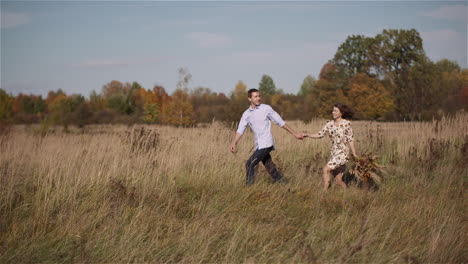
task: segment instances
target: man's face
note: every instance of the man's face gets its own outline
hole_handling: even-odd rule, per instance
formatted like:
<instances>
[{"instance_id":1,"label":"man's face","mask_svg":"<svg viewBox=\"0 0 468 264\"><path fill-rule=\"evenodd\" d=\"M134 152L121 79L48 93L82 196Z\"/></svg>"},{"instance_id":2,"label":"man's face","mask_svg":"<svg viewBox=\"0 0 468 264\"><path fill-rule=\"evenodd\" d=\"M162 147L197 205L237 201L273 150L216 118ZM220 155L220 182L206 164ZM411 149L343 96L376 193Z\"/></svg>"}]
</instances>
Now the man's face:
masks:
<instances>
[{"instance_id":1,"label":"man's face","mask_svg":"<svg viewBox=\"0 0 468 264\"><path fill-rule=\"evenodd\" d=\"M252 104L256 106L260 105L261 99L260 93L258 92L253 92L252 94L251 92L251 97L248 98L251 103Z\"/></svg>"}]
</instances>

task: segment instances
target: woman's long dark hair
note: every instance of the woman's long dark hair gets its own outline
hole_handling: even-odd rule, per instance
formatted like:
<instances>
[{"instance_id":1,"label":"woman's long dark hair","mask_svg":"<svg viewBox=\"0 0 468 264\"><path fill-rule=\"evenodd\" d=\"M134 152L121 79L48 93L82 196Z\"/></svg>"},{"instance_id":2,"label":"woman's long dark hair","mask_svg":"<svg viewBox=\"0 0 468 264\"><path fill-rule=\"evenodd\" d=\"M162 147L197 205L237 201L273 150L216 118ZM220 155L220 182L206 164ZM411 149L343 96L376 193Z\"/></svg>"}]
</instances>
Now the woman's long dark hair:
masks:
<instances>
[{"instance_id":1,"label":"woman's long dark hair","mask_svg":"<svg viewBox=\"0 0 468 264\"><path fill-rule=\"evenodd\" d=\"M353 112L350 107L345 104L340 103L336 103L335 102L334 107L337 107L340 111L342 115L342 118L347 119L348 119L352 118L354 113Z\"/></svg>"}]
</instances>

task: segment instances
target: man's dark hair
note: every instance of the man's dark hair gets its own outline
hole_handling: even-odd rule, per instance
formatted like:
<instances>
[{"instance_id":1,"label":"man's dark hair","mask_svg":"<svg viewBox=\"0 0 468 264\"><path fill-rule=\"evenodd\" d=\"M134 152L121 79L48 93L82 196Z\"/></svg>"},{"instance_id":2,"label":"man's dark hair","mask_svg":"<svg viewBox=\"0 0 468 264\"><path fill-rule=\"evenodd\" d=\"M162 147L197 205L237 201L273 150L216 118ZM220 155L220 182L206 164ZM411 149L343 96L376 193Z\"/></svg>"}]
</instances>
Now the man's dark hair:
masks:
<instances>
[{"instance_id":1,"label":"man's dark hair","mask_svg":"<svg viewBox=\"0 0 468 264\"><path fill-rule=\"evenodd\" d=\"M252 93L257 92L259 92L259 90L255 88L251 88L253 89L249 89L248 92L248 97L251 98L252 94Z\"/></svg>"},{"instance_id":2,"label":"man's dark hair","mask_svg":"<svg viewBox=\"0 0 468 264\"><path fill-rule=\"evenodd\" d=\"M337 107L340 111L342 115L342 118L346 119L351 118L352 118L353 114L354 114L350 107L345 104L339 103L335 103L334 107Z\"/></svg>"}]
</instances>

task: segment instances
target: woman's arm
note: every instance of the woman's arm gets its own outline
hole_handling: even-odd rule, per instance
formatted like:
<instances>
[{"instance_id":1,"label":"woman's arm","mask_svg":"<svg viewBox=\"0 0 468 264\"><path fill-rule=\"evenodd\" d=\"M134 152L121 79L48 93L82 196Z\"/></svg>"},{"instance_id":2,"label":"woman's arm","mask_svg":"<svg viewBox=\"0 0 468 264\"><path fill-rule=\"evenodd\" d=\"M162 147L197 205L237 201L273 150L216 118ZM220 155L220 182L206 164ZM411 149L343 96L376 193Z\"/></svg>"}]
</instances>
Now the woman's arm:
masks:
<instances>
[{"instance_id":1,"label":"woman's arm","mask_svg":"<svg viewBox=\"0 0 468 264\"><path fill-rule=\"evenodd\" d=\"M282 127L284 129L291 133L296 139L301 139L301 140L303 139L305 135L302 133L297 133L285 123Z\"/></svg>"},{"instance_id":2,"label":"woman's arm","mask_svg":"<svg viewBox=\"0 0 468 264\"><path fill-rule=\"evenodd\" d=\"M345 132L345 136L352 153L352 154L356 159L357 155L355 150L354 141L354 135L352 127L351 128L351 124L348 120L348 124L346 124Z\"/></svg>"},{"instance_id":3,"label":"woman's arm","mask_svg":"<svg viewBox=\"0 0 468 264\"><path fill-rule=\"evenodd\" d=\"M328 123L324 125L320 131L314 134L304 134L304 137L308 137L312 138L317 139L324 137L324 136L327 132L328 129L327 128Z\"/></svg>"},{"instance_id":4,"label":"woman's arm","mask_svg":"<svg viewBox=\"0 0 468 264\"><path fill-rule=\"evenodd\" d=\"M318 139L323 137L323 135L318 134L320 133L317 133L313 134L304 134L304 137L315 138L313 139Z\"/></svg>"}]
</instances>

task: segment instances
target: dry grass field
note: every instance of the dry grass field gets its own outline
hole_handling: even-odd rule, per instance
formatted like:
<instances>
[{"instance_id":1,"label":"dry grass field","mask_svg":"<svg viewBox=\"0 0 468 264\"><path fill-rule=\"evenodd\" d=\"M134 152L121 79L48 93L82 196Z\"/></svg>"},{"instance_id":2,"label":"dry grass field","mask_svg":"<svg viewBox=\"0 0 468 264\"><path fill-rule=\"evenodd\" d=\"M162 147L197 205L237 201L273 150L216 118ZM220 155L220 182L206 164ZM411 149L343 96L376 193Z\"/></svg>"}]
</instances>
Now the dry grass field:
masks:
<instances>
[{"instance_id":1,"label":"dry grass field","mask_svg":"<svg viewBox=\"0 0 468 264\"><path fill-rule=\"evenodd\" d=\"M152 133L140 135L140 126L91 126L82 131L77 129L67 133L60 132L40 134L38 128L17 126L9 133L0 136L0 263L33 263L46 262L113 263L117 262L190 263L468 263L467 245L468 115L460 115L438 121L419 123L414 122L384 123L353 121L357 153L371 151L379 156L379 162L386 167L383 182L378 190L366 190L353 184L345 191L334 185L327 193L322 191L321 169L329 157L329 138L296 140L287 132L274 125L273 132L276 142L273 158L289 182L285 184L272 184L262 165L258 169L255 186L244 187L244 163L251 154L254 139L250 132L244 135L234 155L228 150L234 130L216 123L199 128L178 128L162 126L144 126ZM287 122L297 131L317 132L325 120L315 120L309 123Z\"/></svg>"}]
</instances>

